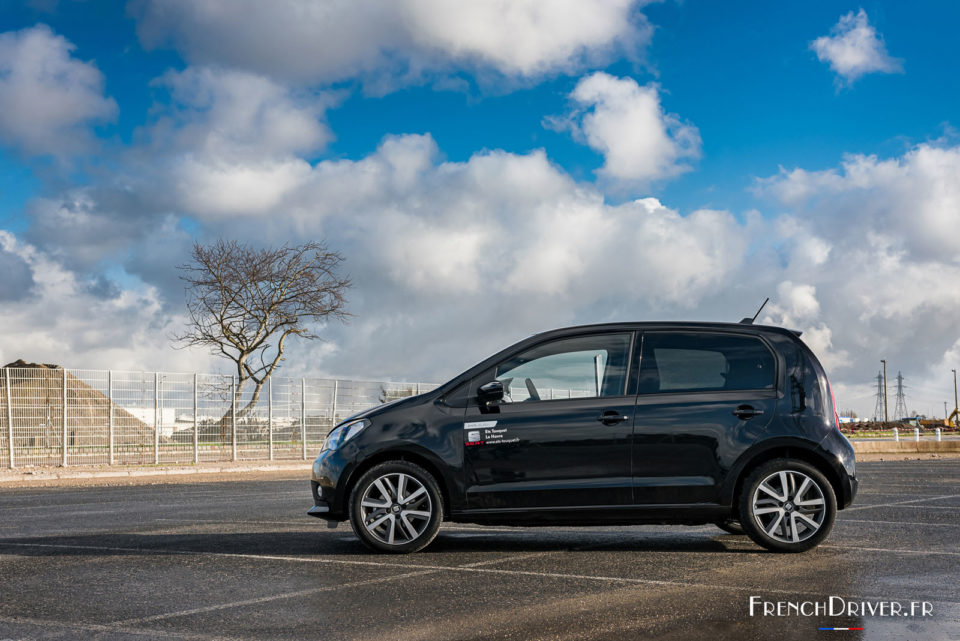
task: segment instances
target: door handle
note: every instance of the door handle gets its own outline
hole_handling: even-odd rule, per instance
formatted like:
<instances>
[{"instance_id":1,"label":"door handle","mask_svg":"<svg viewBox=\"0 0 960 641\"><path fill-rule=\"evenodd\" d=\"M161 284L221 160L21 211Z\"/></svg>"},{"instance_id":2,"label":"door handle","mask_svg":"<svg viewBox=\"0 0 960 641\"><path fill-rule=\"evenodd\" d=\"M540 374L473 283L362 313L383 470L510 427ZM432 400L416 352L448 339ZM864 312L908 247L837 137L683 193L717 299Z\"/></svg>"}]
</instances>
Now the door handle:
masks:
<instances>
[{"instance_id":1,"label":"door handle","mask_svg":"<svg viewBox=\"0 0 960 641\"><path fill-rule=\"evenodd\" d=\"M756 416L761 415L764 413L762 409L757 409L749 405L739 405L732 413L742 420L748 420Z\"/></svg>"},{"instance_id":2,"label":"door handle","mask_svg":"<svg viewBox=\"0 0 960 641\"><path fill-rule=\"evenodd\" d=\"M604 411L596 420L606 425L615 425L629 420L630 416L621 414L616 411Z\"/></svg>"}]
</instances>

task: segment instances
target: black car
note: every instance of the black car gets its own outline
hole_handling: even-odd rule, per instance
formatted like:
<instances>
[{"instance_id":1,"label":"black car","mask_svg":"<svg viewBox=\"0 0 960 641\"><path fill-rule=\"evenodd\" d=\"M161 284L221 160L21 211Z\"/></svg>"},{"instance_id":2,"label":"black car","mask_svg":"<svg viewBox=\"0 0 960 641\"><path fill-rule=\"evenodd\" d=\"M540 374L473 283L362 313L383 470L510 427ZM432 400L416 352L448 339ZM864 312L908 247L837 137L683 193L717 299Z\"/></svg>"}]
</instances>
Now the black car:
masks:
<instances>
[{"instance_id":1,"label":"black car","mask_svg":"<svg viewBox=\"0 0 960 641\"><path fill-rule=\"evenodd\" d=\"M853 447L840 432L832 392L821 364L793 330L746 324L670 322L591 325L556 330L532 336L491 357L433 391L380 406L341 422L329 435L312 467L313 506L308 513L332 523L349 519L357 536L373 550L407 553L422 549L435 538L442 520L507 525L715 524L734 533L745 532L757 543L774 551L797 552L815 547L829 534L838 510L851 504L857 488Z\"/></svg>"}]
</instances>

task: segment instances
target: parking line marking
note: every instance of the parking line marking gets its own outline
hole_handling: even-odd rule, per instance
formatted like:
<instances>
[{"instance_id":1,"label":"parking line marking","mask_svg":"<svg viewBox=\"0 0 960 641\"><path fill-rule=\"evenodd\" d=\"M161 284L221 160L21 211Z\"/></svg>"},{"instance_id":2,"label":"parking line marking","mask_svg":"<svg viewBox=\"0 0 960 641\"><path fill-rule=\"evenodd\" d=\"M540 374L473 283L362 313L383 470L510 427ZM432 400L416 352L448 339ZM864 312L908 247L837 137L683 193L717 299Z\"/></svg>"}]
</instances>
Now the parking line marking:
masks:
<instances>
[{"instance_id":1,"label":"parking line marking","mask_svg":"<svg viewBox=\"0 0 960 641\"><path fill-rule=\"evenodd\" d=\"M472 568L504 562L522 560L546 555L549 552L537 552L533 553L510 555L494 559L466 564L463 564L456 567L465 568Z\"/></svg>"},{"instance_id":2,"label":"parking line marking","mask_svg":"<svg viewBox=\"0 0 960 641\"><path fill-rule=\"evenodd\" d=\"M839 519L835 522L838 524L847 523L869 523L884 524L901 525L924 526L957 527L960 527L960 523L933 523L906 521L871 520L868 519Z\"/></svg>"},{"instance_id":3,"label":"parking line marking","mask_svg":"<svg viewBox=\"0 0 960 641\"><path fill-rule=\"evenodd\" d=\"M877 505L863 506L856 508L847 508L847 510L856 509L865 509L873 507L895 507L909 509L931 509L952 510L956 510L960 509L960 506L918 505L904 505L902 504L898 505L893 504L889 505Z\"/></svg>"},{"instance_id":4,"label":"parking line marking","mask_svg":"<svg viewBox=\"0 0 960 641\"><path fill-rule=\"evenodd\" d=\"M749 586L741 586L625 577L589 575L476 567L394 563L337 559L292 557L287 556L178 550L127 548L107 546L83 546L77 545L0 542L0 547L9 546L91 550L180 555L213 556L224 558L264 559L306 563L337 564L424 570L443 572L485 573L520 576L596 581L600 582L669 587L761 592L790 595L820 595L816 592ZM912 550L893 550L881 548L856 548L844 546L821 546L819 547L888 552L900 552L920 554L943 554L960 556L960 553L944 552L928 552ZM846 596L847 600L890 600L889 595L885 597L875 596ZM933 602L947 604L960 604L959 600L928 599Z\"/></svg>"},{"instance_id":5,"label":"parking line marking","mask_svg":"<svg viewBox=\"0 0 960 641\"><path fill-rule=\"evenodd\" d=\"M309 589L254 598L155 615L112 622L109 626L114 629L125 626L131 626L178 617L200 614L249 605L255 605L283 599L302 597L324 592L376 584L428 574L435 574L437 570L423 570L415 572L410 572L384 577L336 585L313 588Z\"/></svg>"},{"instance_id":6,"label":"parking line marking","mask_svg":"<svg viewBox=\"0 0 960 641\"><path fill-rule=\"evenodd\" d=\"M899 554L919 555L942 556L960 556L960 552L948 551L920 550L883 548L860 546L821 544L819 547L835 549L876 552Z\"/></svg>"},{"instance_id":7,"label":"parking line marking","mask_svg":"<svg viewBox=\"0 0 960 641\"><path fill-rule=\"evenodd\" d=\"M158 630L127 628L118 628L103 624L81 623L73 623L28 617L10 617L0 616L0 623L19 625L28 625L49 628L53 627L71 630L78 630L94 632L122 632L126 634L147 636L154 639L161 637L180 639L185 639L227 641L246 641L241 639L219 635L209 635L198 633L185 633L168 630Z\"/></svg>"},{"instance_id":8,"label":"parking line marking","mask_svg":"<svg viewBox=\"0 0 960 641\"><path fill-rule=\"evenodd\" d=\"M844 512L880 507L889 507L900 506L934 500L953 498L960 498L960 494L955 494L951 495L944 495L894 502L883 504L864 505L845 508Z\"/></svg>"}]
</instances>

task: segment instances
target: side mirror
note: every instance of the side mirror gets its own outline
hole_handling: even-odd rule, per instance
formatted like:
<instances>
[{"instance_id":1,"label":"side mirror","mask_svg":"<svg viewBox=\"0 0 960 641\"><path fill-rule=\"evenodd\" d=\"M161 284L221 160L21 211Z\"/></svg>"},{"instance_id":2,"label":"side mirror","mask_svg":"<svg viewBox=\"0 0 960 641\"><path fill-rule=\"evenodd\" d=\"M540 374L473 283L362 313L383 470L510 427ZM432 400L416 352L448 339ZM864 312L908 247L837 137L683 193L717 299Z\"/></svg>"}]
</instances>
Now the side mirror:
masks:
<instances>
[{"instance_id":1,"label":"side mirror","mask_svg":"<svg viewBox=\"0 0 960 641\"><path fill-rule=\"evenodd\" d=\"M504 387L501 381L494 380L480 386L477 393L478 402L482 405L488 405L502 400L504 396Z\"/></svg>"}]
</instances>

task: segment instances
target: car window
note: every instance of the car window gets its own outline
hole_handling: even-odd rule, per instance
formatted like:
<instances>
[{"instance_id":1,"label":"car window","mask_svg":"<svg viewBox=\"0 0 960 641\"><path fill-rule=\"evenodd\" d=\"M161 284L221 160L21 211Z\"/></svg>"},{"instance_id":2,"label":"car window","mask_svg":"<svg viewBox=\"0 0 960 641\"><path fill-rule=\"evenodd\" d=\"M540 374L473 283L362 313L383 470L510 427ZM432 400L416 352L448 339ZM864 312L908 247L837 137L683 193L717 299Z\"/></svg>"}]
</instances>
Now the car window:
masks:
<instances>
[{"instance_id":1,"label":"car window","mask_svg":"<svg viewBox=\"0 0 960 641\"><path fill-rule=\"evenodd\" d=\"M705 333L661 332L648 332L644 334L640 367L640 393L655 393L773 389L775 385L775 361L772 353L760 339L754 337Z\"/></svg>"},{"instance_id":2,"label":"car window","mask_svg":"<svg viewBox=\"0 0 960 641\"><path fill-rule=\"evenodd\" d=\"M505 390L504 403L545 401L561 399L624 395L625 390L627 366L631 334L624 333L588 336L556 340L530 349L509 359L497 367L496 378L503 383Z\"/></svg>"}]
</instances>

